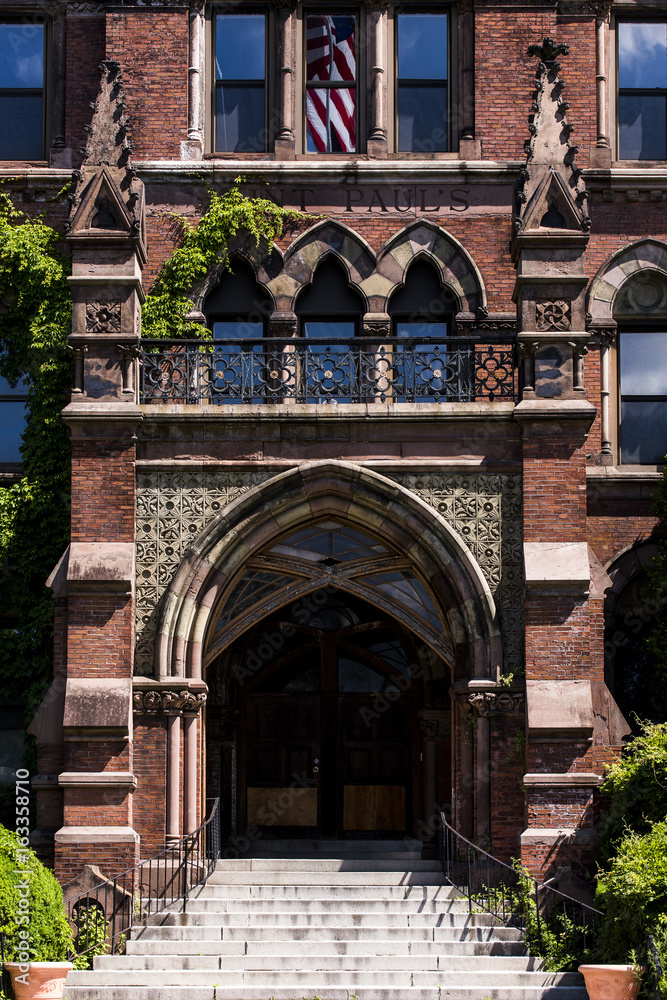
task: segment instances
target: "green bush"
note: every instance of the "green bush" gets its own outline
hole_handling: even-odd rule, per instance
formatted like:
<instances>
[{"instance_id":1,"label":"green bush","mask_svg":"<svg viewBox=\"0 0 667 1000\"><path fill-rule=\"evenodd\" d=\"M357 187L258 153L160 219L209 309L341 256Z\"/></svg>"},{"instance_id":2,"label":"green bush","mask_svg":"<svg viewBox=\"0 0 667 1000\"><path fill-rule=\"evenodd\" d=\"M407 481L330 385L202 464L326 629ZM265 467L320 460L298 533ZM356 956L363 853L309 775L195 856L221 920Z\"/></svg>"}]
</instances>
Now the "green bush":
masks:
<instances>
[{"instance_id":1,"label":"green bush","mask_svg":"<svg viewBox=\"0 0 667 1000\"><path fill-rule=\"evenodd\" d=\"M27 941L30 961L65 961L73 947L72 933L64 909L62 889L52 873L39 860L33 851L22 847L16 835L0 825L0 930L5 936L5 961L21 961Z\"/></svg>"},{"instance_id":2,"label":"green bush","mask_svg":"<svg viewBox=\"0 0 667 1000\"><path fill-rule=\"evenodd\" d=\"M621 963L633 960L637 955L642 962L646 959L645 946L649 933L657 940L664 939L667 928L667 821L654 823L649 833L644 834L628 831L619 843L607 870L599 872L595 902L606 914L599 945L601 958L606 962Z\"/></svg>"},{"instance_id":3,"label":"green bush","mask_svg":"<svg viewBox=\"0 0 667 1000\"><path fill-rule=\"evenodd\" d=\"M618 845L629 831L642 834L650 832L653 823L663 820L667 815L667 723L642 722L640 734L633 739L624 750L622 757L612 764L601 787L602 794L608 796L609 804L608 814L600 826L600 859L603 866L612 858Z\"/></svg>"}]
</instances>

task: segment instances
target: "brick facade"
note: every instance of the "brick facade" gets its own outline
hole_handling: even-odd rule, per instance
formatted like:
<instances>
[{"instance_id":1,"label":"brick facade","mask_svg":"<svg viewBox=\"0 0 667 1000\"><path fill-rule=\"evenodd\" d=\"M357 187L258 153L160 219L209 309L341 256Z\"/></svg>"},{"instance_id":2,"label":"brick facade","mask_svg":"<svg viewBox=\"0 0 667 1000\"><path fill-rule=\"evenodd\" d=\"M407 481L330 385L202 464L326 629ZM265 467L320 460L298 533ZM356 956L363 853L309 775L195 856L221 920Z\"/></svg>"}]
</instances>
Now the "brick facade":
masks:
<instances>
[{"instance_id":1,"label":"brick facade","mask_svg":"<svg viewBox=\"0 0 667 1000\"><path fill-rule=\"evenodd\" d=\"M40 849L64 882L90 861L111 875L189 832L219 795L225 832L233 845L245 836L246 692L231 670L250 625L213 656L219 610L240 578L289 533L334 518L372 536L412 568L441 616L438 636L394 616L437 661L416 683L410 816L392 835L431 837L436 799L463 834L483 840L503 861L518 855L539 876L592 861L600 775L623 743L623 721L603 723L601 705L614 681L605 654L605 613L619 558L656 535L650 497L659 471L620 462L615 304L591 294L615 253L649 238L667 250L667 210L661 172L639 171L628 181L596 98L596 46L612 42L604 15L570 2L526 4L474 2L474 18L459 12L461 32L473 30L474 72L454 60L462 106L474 91L474 128L451 136L451 153L400 154L373 95L363 94L371 136L354 156L305 154L302 141L300 74L276 63L282 45L296 41L302 13L269 20L267 100L276 107L281 133L266 154L214 154L212 22L220 7L128 3L106 10L66 3L66 53L52 53L64 72L64 147L51 152L51 172L3 170L9 188L32 215L81 167L66 235L73 260L74 316L71 343L82 359L83 377L63 415L72 433L72 545L51 581L56 602L55 681L33 727L38 740ZM273 304L264 332L280 342L302 332L295 315L321 263L335 259L362 303L357 332L372 336L371 359L391 336L392 297L410 284L410 267L426 260L452 298L448 333L471 337L480 357L495 336L515 350L505 393L440 390L447 352L425 362L419 377L436 388L412 402L404 389L366 389L356 401L287 398L301 375L293 354L281 362L283 393L266 406L250 391L230 405L213 397L219 383L188 374L188 393L205 389L200 405L184 402L184 388L153 400L140 394L138 361L141 297L181 240L181 217L195 226L207 207L210 187L224 192L240 173L246 189L311 213L288 228L272 256L239 234L234 245ZM123 217L117 230L101 231L85 204L104 165ZM558 70L543 47L552 76L535 92L539 61L527 48L550 37L570 47ZM572 142L539 96L561 72ZM88 304L118 300L118 325L101 332L86 318ZM382 49L385 106L394 82L393 55ZM571 721L570 691L578 691L586 724ZM48 201L47 218L64 232L64 208ZM114 130L126 110L132 126L132 146ZM655 252L655 271L652 281L667 283L667 270ZM459 372L461 382L487 363L476 358ZM384 370L399 371L401 351L393 348ZM564 225L544 223L551 200ZM505 477L503 488L486 498L492 476ZM546 306L562 310L563 321L544 321ZM512 656L526 666L501 679ZM46 712L56 703L59 725L47 725ZM194 289L193 316L207 305ZM165 382L176 351L161 360ZM323 218L335 223L324 235L315 233ZM88 157L80 151L92 119ZM521 483L517 509L509 480ZM557 174L563 187L543 188ZM628 283L641 265L626 266ZM78 846L67 831L82 831Z\"/></svg>"}]
</instances>

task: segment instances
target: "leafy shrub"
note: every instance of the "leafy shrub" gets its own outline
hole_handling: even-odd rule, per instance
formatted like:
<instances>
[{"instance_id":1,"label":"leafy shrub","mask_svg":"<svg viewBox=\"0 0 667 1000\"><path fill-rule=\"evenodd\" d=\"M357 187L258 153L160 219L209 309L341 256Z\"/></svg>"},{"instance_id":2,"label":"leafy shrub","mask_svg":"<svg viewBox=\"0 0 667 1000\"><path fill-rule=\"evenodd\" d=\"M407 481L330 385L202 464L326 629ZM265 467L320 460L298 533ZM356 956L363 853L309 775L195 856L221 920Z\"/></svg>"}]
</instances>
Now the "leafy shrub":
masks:
<instances>
[{"instance_id":1,"label":"leafy shrub","mask_svg":"<svg viewBox=\"0 0 667 1000\"><path fill-rule=\"evenodd\" d=\"M65 915L62 890L54 876L39 860L33 851L22 847L17 836L0 825L0 930L5 936L5 960L10 961L18 960L24 938L20 935L27 930L29 937L29 953L31 961L66 961L73 944L72 933ZM25 897L28 902L27 911L22 901ZM23 895L27 886L27 897Z\"/></svg>"},{"instance_id":2,"label":"leafy shrub","mask_svg":"<svg viewBox=\"0 0 667 1000\"><path fill-rule=\"evenodd\" d=\"M618 845L607 870L599 873L595 900L607 915L600 939L600 955L604 961L612 963L631 961L636 954L642 962L646 959L645 944L648 933L664 940L667 927L667 821L654 823L649 833L643 834L628 831Z\"/></svg>"},{"instance_id":3,"label":"leafy shrub","mask_svg":"<svg viewBox=\"0 0 667 1000\"><path fill-rule=\"evenodd\" d=\"M609 798L609 812L600 825L600 853L604 864L613 856L616 846L629 830L638 833L648 833L653 823L664 819L667 815L667 723L642 722L640 734L631 741L624 750L622 757L612 764L601 787L601 792Z\"/></svg>"}]
</instances>

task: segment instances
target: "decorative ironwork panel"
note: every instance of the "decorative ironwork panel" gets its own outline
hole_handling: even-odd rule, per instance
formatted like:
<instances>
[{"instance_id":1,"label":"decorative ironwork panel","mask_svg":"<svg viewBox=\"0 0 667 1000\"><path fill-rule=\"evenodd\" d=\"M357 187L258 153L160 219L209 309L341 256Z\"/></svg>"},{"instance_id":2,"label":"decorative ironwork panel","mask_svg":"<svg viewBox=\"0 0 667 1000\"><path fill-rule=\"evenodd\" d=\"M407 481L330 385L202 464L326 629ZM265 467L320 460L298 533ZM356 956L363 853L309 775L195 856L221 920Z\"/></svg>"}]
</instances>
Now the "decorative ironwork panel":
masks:
<instances>
[{"instance_id":1,"label":"decorative ironwork panel","mask_svg":"<svg viewBox=\"0 0 667 1000\"><path fill-rule=\"evenodd\" d=\"M464 541L475 557L488 583L499 613L503 646L503 670L507 674L523 670L523 565L522 542L522 476L515 474L438 474L387 473L387 475L411 491L437 510Z\"/></svg>"},{"instance_id":2,"label":"decorative ironwork panel","mask_svg":"<svg viewBox=\"0 0 667 1000\"><path fill-rule=\"evenodd\" d=\"M487 336L482 344L473 338L452 338L438 341L425 338L418 342L405 338L381 338L332 339L324 342L300 338L288 339L264 338L259 340L200 342L155 342L143 347L141 397L143 403L267 403L289 400L303 403L344 402L454 402L516 398L514 347L508 338Z\"/></svg>"}]
</instances>

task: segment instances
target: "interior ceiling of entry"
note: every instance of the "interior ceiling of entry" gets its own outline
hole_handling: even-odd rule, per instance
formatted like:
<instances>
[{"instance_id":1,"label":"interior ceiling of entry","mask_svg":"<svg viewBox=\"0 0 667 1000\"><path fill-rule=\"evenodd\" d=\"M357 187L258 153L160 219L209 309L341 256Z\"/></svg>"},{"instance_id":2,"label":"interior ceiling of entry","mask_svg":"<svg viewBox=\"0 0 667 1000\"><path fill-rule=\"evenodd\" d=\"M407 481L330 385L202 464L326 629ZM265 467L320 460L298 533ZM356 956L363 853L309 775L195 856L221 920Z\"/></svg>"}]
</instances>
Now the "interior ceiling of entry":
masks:
<instances>
[{"instance_id":1,"label":"interior ceiling of entry","mask_svg":"<svg viewBox=\"0 0 667 1000\"><path fill-rule=\"evenodd\" d=\"M205 663L209 664L240 635L263 618L281 608L323 588L333 588L360 597L398 619L449 664L453 665L453 645L448 625L431 592L415 572L410 561L383 542L352 526L328 519L304 527L271 544L261 553L249 559L241 575L226 593L213 615L208 635Z\"/></svg>"}]
</instances>

